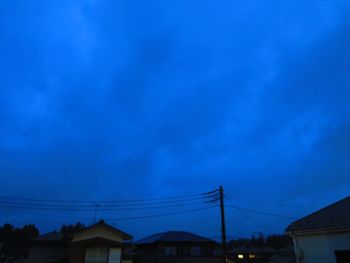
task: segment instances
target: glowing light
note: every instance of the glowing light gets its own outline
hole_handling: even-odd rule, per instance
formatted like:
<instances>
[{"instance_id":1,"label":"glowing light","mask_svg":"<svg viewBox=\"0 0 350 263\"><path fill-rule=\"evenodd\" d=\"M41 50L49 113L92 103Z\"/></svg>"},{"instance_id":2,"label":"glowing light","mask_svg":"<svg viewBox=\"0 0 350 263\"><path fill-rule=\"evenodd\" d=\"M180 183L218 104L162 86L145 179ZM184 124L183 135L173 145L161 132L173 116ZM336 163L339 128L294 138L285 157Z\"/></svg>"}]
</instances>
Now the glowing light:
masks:
<instances>
[{"instance_id":1,"label":"glowing light","mask_svg":"<svg viewBox=\"0 0 350 263\"><path fill-rule=\"evenodd\" d=\"M253 254L250 254L249 257L251 259L253 259L257 257Z\"/></svg>"},{"instance_id":2,"label":"glowing light","mask_svg":"<svg viewBox=\"0 0 350 263\"><path fill-rule=\"evenodd\" d=\"M236 256L240 259L243 259L244 257L244 255L242 254L238 254L238 256Z\"/></svg>"}]
</instances>

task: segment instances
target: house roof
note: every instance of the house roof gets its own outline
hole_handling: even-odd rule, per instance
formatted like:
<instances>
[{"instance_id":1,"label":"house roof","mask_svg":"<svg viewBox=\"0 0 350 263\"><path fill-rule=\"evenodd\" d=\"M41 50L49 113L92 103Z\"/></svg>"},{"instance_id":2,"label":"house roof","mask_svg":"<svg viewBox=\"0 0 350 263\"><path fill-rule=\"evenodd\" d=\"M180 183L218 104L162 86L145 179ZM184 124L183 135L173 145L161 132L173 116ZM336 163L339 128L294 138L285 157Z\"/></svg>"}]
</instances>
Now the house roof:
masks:
<instances>
[{"instance_id":1,"label":"house roof","mask_svg":"<svg viewBox=\"0 0 350 263\"><path fill-rule=\"evenodd\" d=\"M289 225L286 230L288 232L302 231L315 230L319 229L319 230L339 227L343 227L350 226L350 196L345 198L324 208L317 211L294 222Z\"/></svg>"},{"instance_id":2,"label":"house roof","mask_svg":"<svg viewBox=\"0 0 350 263\"><path fill-rule=\"evenodd\" d=\"M216 242L212 240L192 233L183 231L167 231L169 232L158 233L137 241L136 244L151 244L159 242Z\"/></svg>"},{"instance_id":3,"label":"house roof","mask_svg":"<svg viewBox=\"0 0 350 263\"><path fill-rule=\"evenodd\" d=\"M32 241L43 242L61 242L63 239L64 235L56 231L52 231L54 232L50 232L34 238L33 237Z\"/></svg>"},{"instance_id":4,"label":"house roof","mask_svg":"<svg viewBox=\"0 0 350 263\"><path fill-rule=\"evenodd\" d=\"M115 233L119 235L125 240L131 240L132 238L132 236L110 225L105 223L104 220L102 220L97 223L90 226L72 234L71 236L73 236L77 234L85 231L89 229L91 229L95 227L100 226L104 227Z\"/></svg>"}]
</instances>

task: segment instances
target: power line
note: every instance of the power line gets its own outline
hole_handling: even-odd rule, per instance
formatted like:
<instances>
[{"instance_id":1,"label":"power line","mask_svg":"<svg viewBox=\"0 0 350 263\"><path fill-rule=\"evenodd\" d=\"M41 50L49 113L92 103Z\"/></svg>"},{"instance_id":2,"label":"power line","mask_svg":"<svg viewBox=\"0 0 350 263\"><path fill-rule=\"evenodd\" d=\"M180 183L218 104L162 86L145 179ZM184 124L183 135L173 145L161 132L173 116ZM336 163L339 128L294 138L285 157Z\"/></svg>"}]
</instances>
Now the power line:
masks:
<instances>
[{"instance_id":1,"label":"power line","mask_svg":"<svg viewBox=\"0 0 350 263\"><path fill-rule=\"evenodd\" d=\"M39 206L60 207L81 208L85 207L88 208L95 207L97 204L101 206L108 207L144 207L158 205L166 205L183 204L187 204L189 200L190 201L202 200L204 201L203 197L198 197L200 198L195 198L187 199L176 201L175 200L169 201L160 202L144 203L119 204L102 203L80 204L50 203L34 202L8 201L4 201L0 200L0 205L10 205Z\"/></svg>"},{"instance_id":2,"label":"power line","mask_svg":"<svg viewBox=\"0 0 350 263\"><path fill-rule=\"evenodd\" d=\"M235 209L239 210L253 213L260 214L268 216L278 217L287 219L291 219L295 220L296 218L288 216L282 215L266 212L250 209L240 207L229 205L226 206L226 207Z\"/></svg>"},{"instance_id":3,"label":"power line","mask_svg":"<svg viewBox=\"0 0 350 263\"><path fill-rule=\"evenodd\" d=\"M79 214L74 215L70 214L57 214L47 213L43 212L43 213L38 212L40 213L26 211L21 214L21 217L27 216L36 217L41 217L41 218L45 217L49 217L71 219L76 217L80 218L77 220L83 220L81 219L87 220L92 218L89 216L85 216L83 217ZM9 214L11 215L7 215L7 217L11 218L14 217L18 217L18 214ZM79 212L78 210L77 212Z\"/></svg>"},{"instance_id":4,"label":"power line","mask_svg":"<svg viewBox=\"0 0 350 263\"><path fill-rule=\"evenodd\" d=\"M249 220L262 229L266 229L266 227L252 217L247 214L246 211L242 210L239 210L244 217L248 218L248 220Z\"/></svg>"},{"instance_id":5,"label":"power line","mask_svg":"<svg viewBox=\"0 0 350 263\"><path fill-rule=\"evenodd\" d=\"M206 193L174 197L163 198L143 199L142 203L109 203L110 202L118 202L116 201L105 201L97 203L84 203L91 201L52 200L21 198L0 197L0 202L0 207L6 209L40 210L53 211L84 211L82 212L96 211L96 207L98 206L100 211L130 211L154 209L167 209L175 207L181 207L205 204L208 197L211 198L215 192ZM159 200L150 202L143 203L146 200ZM1 199L2 198L6 198L5 201ZM198 201L196 202L188 202L190 201ZM189 196L193 196L190 199ZM122 201L126 202L126 200Z\"/></svg>"},{"instance_id":6,"label":"power line","mask_svg":"<svg viewBox=\"0 0 350 263\"><path fill-rule=\"evenodd\" d=\"M29 203L18 203L12 202L4 203L0 201L0 207L5 208L24 209L31 210L31 209L35 210L70 211L93 211L96 209L96 205L86 206L76 206L54 205L33 204ZM178 203L165 205L151 206L128 207L124 207L109 206L99 205L99 211L125 211L146 210L159 209L177 207L189 206L203 204L203 202L189 202L185 203Z\"/></svg>"},{"instance_id":7,"label":"power line","mask_svg":"<svg viewBox=\"0 0 350 263\"><path fill-rule=\"evenodd\" d=\"M169 216L174 215L189 213L195 212L197 211L208 210L208 209L216 207L217 206L210 206L206 207L198 208L196 209L186 210L170 213L156 214L152 215L148 215L136 217L115 218L111 218L105 220L115 220L120 221L135 220L152 218Z\"/></svg>"},{"instance_id":8,"label":"power line","mask_svg":"<svg viewBox=\"0 0 350 263\"><path fill-rule=\"evenodd\" d=\"M203 198L203 193L198 193L200 194L193 194L178 196L167 197L157 198L137 199L111 200L68 200L50 199L46 199L26 198L18 197L0 196L0 199L7 200L28 201L34 202L55 203L142 203L146 202L147 203L151 201L164 201L168 200L169 202L173 200L174 201L185 201L196 197L199 199ZM204 195L206 194L205 192Z\"/></svg>"},{"instance_id":9,"label":"power line","mask_svg":"<svg viewBox=\"0 0 350 263\"><path fill-rule=\"evenodd\" d=\"M207 203L208 199L212 199L216 194L217 191L212 191L204 193L169 197L126 200L115 200L113 201L109 200L96 202L84 200L63 200L23 198L3 196L0 196L0 208L7 209L37 210L56 211L78 211L85 212L94 211L96 214L96 208L97 206L99 211L131 211L142 210L163 209L167 209L175 207L180 207L196 205L202 205L203 203ZM188 202L190 201L198 201L196 202ZM215 201L215 200L208 200L210 201Z\"/></svg>"},{"instance_id":10,"label":"power line","mask_svg":"<svg viewBox=\"0 0 350 263\"><path fill-rule=\"evenodd\" d=\"M236 202L241 203L256 204L266 206L271 206L286 207L303 208L310 208L310 206L303 206L292 204L283 203L267 202L263 202L254 200L242 199L235 199L227 195L225 195L225 199Z\"/></svg>"}]
</instances>

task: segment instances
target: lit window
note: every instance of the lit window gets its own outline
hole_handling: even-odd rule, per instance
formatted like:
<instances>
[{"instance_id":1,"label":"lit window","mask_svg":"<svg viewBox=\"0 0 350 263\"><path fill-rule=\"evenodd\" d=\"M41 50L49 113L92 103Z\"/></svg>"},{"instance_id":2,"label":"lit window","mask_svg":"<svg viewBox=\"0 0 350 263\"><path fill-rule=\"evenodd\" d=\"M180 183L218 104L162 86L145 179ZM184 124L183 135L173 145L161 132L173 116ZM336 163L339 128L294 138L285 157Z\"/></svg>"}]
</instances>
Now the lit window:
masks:
<instances>
[{"instance_id":1,"label":"lit window","mask_svg":"<svg viewBox=\"0 0 350 263\"><path fill-rule=\"evenodd\" d=\"M251 259L253 259L257 257L253 254L250 254L249 257Z\"/></svg>"},{"instance_id":2,"label":"lit window","mask_svg":"<svg viewBox=\"0 0 350 263\"><path fill-rule=\"evenodd\" d=\"M244 259L244 255L242 254L238 254L237 258L238 257L240 259Z\"/></svg>"}]
</instances>

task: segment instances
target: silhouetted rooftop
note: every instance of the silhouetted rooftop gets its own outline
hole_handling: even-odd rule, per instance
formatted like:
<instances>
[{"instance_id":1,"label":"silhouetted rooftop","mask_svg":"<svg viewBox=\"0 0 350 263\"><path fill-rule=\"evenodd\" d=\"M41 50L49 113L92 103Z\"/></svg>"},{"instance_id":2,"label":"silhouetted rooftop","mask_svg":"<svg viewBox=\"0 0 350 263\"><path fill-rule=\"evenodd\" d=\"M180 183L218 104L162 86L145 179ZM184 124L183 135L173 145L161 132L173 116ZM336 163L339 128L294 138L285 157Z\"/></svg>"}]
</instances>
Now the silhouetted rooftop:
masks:
<instances>
[{"instance_id":1,"label":"silhouetted rooftop","mask_svg":"<svg viewBox=\"0 0 350 263\"><path fill-rule=\"evenodd\" d=\"M71 235L71 236L76 235L76 234L87 230L93 228L97 226L102 226L116 233L121 236L124 240L131 240L132 238L132 236L117 228L106 223L105 222L104 220L101 220L95 224L92 225L83 229L79 230L79 231L72 234Z\"/></svg>"},{"instance_id":2,"label":"silhouetted rooftop","mask_svg":"<svg viewBox=\"0 0 350 263\"><path fill-rule=\"evenodd\" d=\"M212 240L189 232L181 231L169 231L167 232L166 232L155 234L140 240L135 243L138 244L150 244L160 242L216 242Z\"/></svg>"},{"instance_id":3,"label":"silhouetted rooftop","mask_svg":"<svg viewBox=\"0 0 350 263\"><path fill-rule=\"evenodd\" d=\"M58 242L62 241L62 240L64 236L60 233L56 231L53 231L40 236L36 237L32 239L33 241L48 242Z\"/></svg>"},{"instance_id":4,"label":"silhouetted rooftop","mask_svg":"<svg viewBox=\"0 0 350 263\"><path fill-rule=\"evenodd\" d=\"M349 226L350 228L350 196L341 200L322 209L311 214L292 223L287 227L286 231L289 232L297 231L312 230L329 228Z\"/></svg>"}]
</instances>

